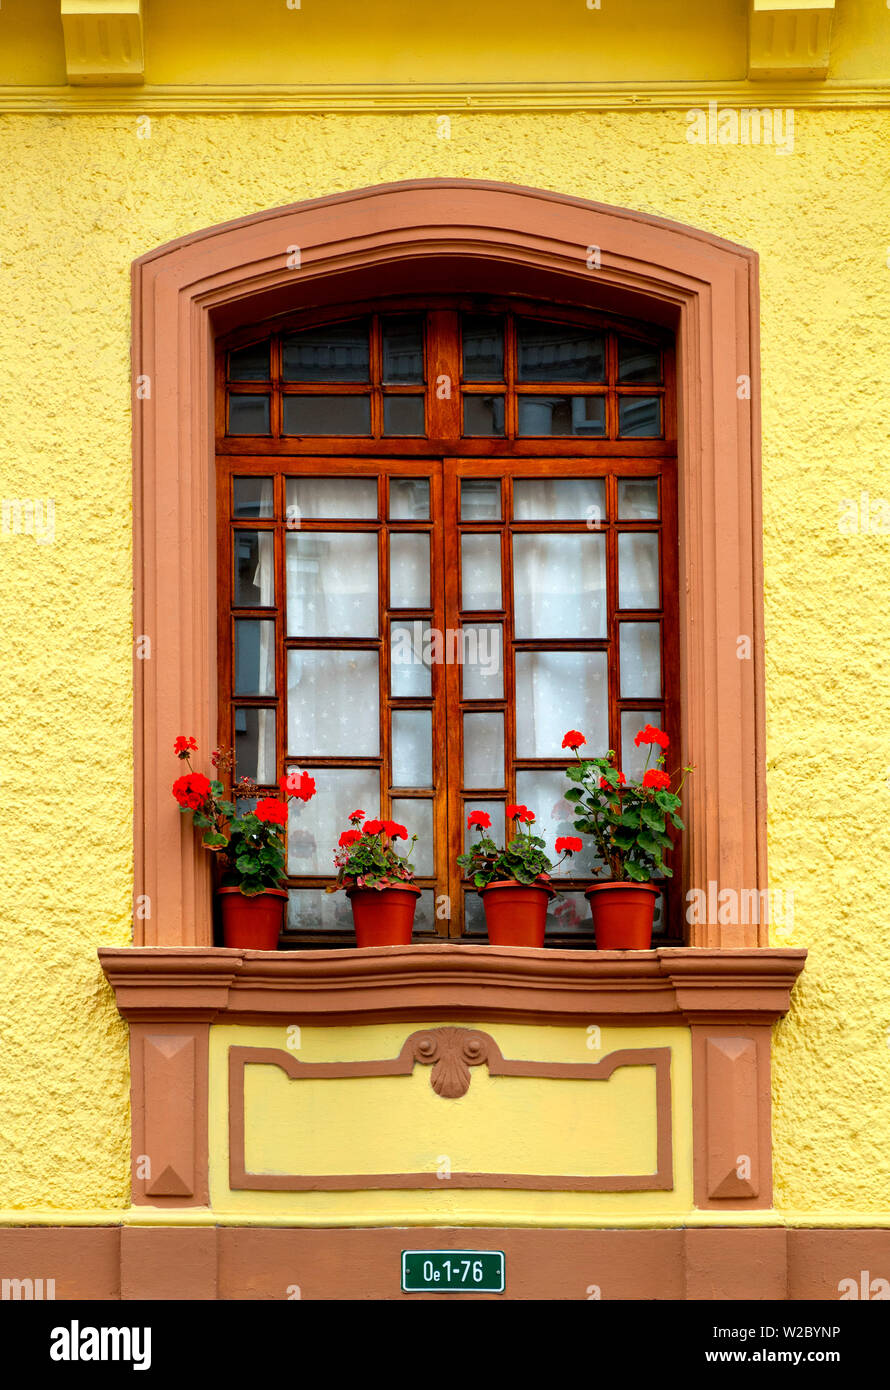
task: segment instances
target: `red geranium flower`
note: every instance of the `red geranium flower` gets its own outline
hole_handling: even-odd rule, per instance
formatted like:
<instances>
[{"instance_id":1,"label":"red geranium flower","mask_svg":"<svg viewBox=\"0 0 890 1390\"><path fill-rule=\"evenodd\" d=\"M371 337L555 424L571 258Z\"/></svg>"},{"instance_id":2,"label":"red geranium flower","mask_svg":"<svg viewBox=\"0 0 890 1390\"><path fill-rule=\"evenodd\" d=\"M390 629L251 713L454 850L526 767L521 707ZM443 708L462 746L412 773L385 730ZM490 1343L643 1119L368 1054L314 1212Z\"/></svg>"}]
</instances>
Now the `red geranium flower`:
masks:
<instances>
[{"instance_id":1,"label":"red geranium flower","mask_svg":"<svg viewBox=\"0 0 890 1390\"><path fill-rule=\"evenodd\" d=\"M605 777L601 777L600 780L599 785L601 789L609 791L615 790ZM626 779L623 771L618 771L618 782L620 786L626 785Z\"/></svg>"},{"instance_id":2,"label":"red geranium flower","mask_svg":"<svg viewBox=\"0 0 890 1390\"><path fill-rule=\"evenodd\" d=\"M468 829L474 826L478 826L484 829L491 827L491 819L489 815L482 811L472 811L467 819Z\"/></svg>"},{"instance_id":3,"label":"red geranium flower","mask_svg":"<svg viewBox=\"0 0 890 1390\"><path fill-rule=\"evenodd\" d=\"M267 797L258 801L254 813L261 822L285 825L288 819L288 812L286 804L273 797Z\"/></svg>"},{"instance_id":4,"label":"red geranium flower","mask_svg":"<svg viewBox=\"0 0 890 1390\"><path fill-rule=\"evenodd\" d=\"M364 826L364 833L368 835L376 835L380 833L384 830L384 823L380 820L368 820Z\"/></svg>"},{"instance_id":5,"label":"red geranium flower","mask_svg":"<svg viewBox=\"0 0 890 1390\"><path fill-rule=\"evenodd\" d=\"M521 823L530 824L535 821L535 814L528 810L527 808L523 807L521 813L518 818Z\"/></svg>"},{"instance_id":6,"label":"red geranium flower","mask_svg":"<svg viewBox=\"0 0 890 1390\"><path fill-rule=\"evenodd\" d=\"M365 814L363 810L359 809L354 811L348 816L348 820L351 822L361 821L365 819Z\"/></svg>"},{"instance_id":7,"label":"red geranium flower","mask_svg":"<svg viewBox=\"0 0 890 1390\"><path fill-rule=\"evenodd\" d=\"M396 839L400 838L404 839L408 838L406 826L390 821L384 821L383 826L386 833L390 839Z\"/></svg>"},{"instance_id":8,"label":"red geranium flower","mask_svg":"<svg viewBox=\"0 0 890 1390\"><path fill-rule=\"evenodd\" d=\"M347 847L355 843L361 839L361 833L355 829L351 829L343 832L340 837L338 842L340 847Z\"/></svg>"},{"instance_id":9,"label":"red geranium flower","mask_svg":"<svg viewBox=\"0 0 890 1390\"><path fill-rule=\"evenodd\" d=\"M665 772L656 768L646 770L641 784L645 787L659 789L667 789L670 785L670 776Z\"/></svg>"},{"instance_id":10,"label":"red geranium flower","mask_svg":"<svg viewBox=\"0 0 890 1390\"><path fill-rule=\"evenodd\" d=\"M316 793L316 780L304 772L291 772L280 778L279 783L282 794L286 796L290 795L301 801L308 802Z\"/></svg>"},{"instance_id":11,"label":"red geranium flower","mask_svg":"<svg viewBox=\"0 0 890 1390\"><path fill-rule=\"evenodd\" d=\"M642 744L657 744L664 750L668 749L670 740L667 734L651 725L647 724L644 729L638 732L634 740L636 746L638 747Z\"/></svg>"},{"instance_id":12,"label":"red geranium flower","mask_svg":"<svg viewBox=\"0 0 890 1390\"><path fill-rule=\"evenodd\" d=\"M578 730L570 730L565 735L562 742L562 747L567 748L576 749L580 746L586 744L586 739Z\"/></svg>"},{"instance_id":13,"label":"red geranium flower","mask_svg":"<svg viewBox=\"0 0 890 1390\"><path fill-rule=\"evenodd\" d=\"M201 807L211 792L211 783L202 773L191 773L176 780L173 785L172 792L180 806L195 810Z\"/></svg>"},{"instance_id":14,"label":"red geranium flower","mask_svg":"<svg viewBox=\"0 0 890 1390\"><path fill-rule=\"evenodd\" d=\"M523 804L517 805L507 805L505 809L506 818L510 820L519 818L527 811L527 807Z\"/></svg>"},{"instance_id":15,"label":"red geranium flower","mask_svg":"<svg viewBox=\"0 0 890 1390\"><path fill-rule=\"evenodd\" d=\"M179 736L175 739L174 746L174 753L180 758L188 758L190 751L197 751L198 746L194 738L190 736Z\"/></svg>"},{"instance_id":16,"label":"red geranium flower","mask_svg":"<svg viewBox=\"0 0 890 1390\"><path fill-rule=\"evenodd\" d=\"M566 837L558 837L555 843L555 851L557 854L578 852L584 847L580 837L572 836Z\"/></svg>"}]
</instances>

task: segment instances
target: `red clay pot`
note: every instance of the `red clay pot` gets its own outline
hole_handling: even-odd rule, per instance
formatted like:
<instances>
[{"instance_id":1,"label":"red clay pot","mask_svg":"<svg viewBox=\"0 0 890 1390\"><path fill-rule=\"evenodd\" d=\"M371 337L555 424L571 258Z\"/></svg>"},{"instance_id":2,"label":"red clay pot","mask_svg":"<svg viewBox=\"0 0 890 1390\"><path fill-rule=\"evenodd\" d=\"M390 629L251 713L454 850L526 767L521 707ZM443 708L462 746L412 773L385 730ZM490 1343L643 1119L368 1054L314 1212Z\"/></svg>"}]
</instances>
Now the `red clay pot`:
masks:
<instances>
[{"instance_id":1,"label":"red clay pot","mask_svg":"<svg viewBox=\"0 0 890 1390\"><path fill-rule=\"evenodd\" d=\"M420 890L412 885L405 884L381 889L353 887L346 890L352 906L357 945L359 948L407 945L411 943L414 917Z\"/></svg>"},{"instance_id":2,"label":"red clay pot","mask_svg":"<svg viewBox=\"0 0 890 1390\"><path fill-rule=\"evenodd\" d=\"M542 885L522 885L513 880L495 881L479 891L483 902L489 940L491 944L507 946L543 947L544 943L547 907L550 899L555 895L553 890Z\"/></svg>"},{"instance_id":3,"label":"red clay pot","mask_svg":"<svg viewBox=\"0 0 890 1390\"><path fill-rule=\"evenodd\" d=\"M288 893L281 889L269 889L256 896L246 896L236 887L222 887L218 891L220 897L224 944L228 948L273 951L277 949Z\"/></svg>"},{"instance_id":4,"label":"red clay pot","mask_svg":"<svg viewBox=\"0 0 890 1390\"><path fill-rule=\"evenodd\" d=\"M660 890L648 884L619 881L607 881L591 887L584 892L591 906L597 950L651 950L651 943L655 904Z\"/></svg>"}]
</instances>

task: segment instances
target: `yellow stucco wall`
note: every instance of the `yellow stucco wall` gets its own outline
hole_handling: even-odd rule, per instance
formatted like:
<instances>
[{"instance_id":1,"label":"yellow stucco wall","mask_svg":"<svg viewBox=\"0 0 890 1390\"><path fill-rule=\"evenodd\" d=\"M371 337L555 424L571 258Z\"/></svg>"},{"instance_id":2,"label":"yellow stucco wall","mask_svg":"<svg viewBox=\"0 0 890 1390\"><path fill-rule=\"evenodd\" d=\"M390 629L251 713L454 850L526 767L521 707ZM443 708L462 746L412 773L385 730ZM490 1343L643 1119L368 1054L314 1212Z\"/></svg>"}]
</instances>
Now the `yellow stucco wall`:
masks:
<instances>
[{"instance_id":1,"label":"yellow stucco wall","mask_svg":"<svg viewBox=\"0 0 890 1390\"><path fill-rule=\"evenodd\" d=\"M830 1208L880 1214L890 1181L890 1076L887 903L890 886L890 744L882 724L890 627L887 581L890 535L839 533L843 498L888 499L890 119L887 114L803 109L796 113L794 150L689 144L685 113L452 114L451 140L440 139L432 116L151 116L150 138L138 138L137 106L130 116L0 116L0 498L55 500L55 540L0 535L0 773L0 846L0 1084L6 1140L0 1147L0 1209L119 1210L129 1203L126 1035L97 967L95 948L131 940L131 507L129 393L129 269L132 259L160 243L201 227L292 201L400 178L461 175L524 183L672 217L755 247L761 258L770 863L773 885L795 893L794 922L777 940L811 948L792 1014L777 1032L775 1075L776 1204L814 1217Z\"/></svg>"}]
</instances>

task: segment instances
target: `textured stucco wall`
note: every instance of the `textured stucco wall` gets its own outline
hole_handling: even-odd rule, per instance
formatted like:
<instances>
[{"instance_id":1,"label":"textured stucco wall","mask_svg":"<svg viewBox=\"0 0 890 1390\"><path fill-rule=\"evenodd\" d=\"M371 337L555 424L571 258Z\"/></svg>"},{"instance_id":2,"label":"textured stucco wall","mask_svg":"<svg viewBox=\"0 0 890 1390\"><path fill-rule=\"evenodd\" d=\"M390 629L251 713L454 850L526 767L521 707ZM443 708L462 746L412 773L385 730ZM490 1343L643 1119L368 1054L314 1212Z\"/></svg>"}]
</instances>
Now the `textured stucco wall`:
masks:
<instances>
[{"instance_id":1,"label":"textured stucco wall","mask_svg":"<svg viewBox=\"0 0 890 1390\"><path fill-rule=\"evenodd\" d=\"M454 115L450 140L440 139L432 116L153 116L148 139L136 116L0 117L0 498L55 500L55 540L0 534L0 845L0 1095L0 1208L120 1208L128 1201L126 1036L97 969L95 946L131 940L131 501L129 413L129 267L132 259L159 243L207 225L291 201L407 177L466 176L525 183L668 216L750 245L761 255L770 864L774 886L795 891L793 927L775 939L810 947L810 962L776 1046L775 1109L777 1204L787 1208L880 1211L887 1200L890 1158L882 1137L890 1130L890 964L886 904L890 887L890 741L882 725L890 619L886 596L890 535L839 533L843 498L890 499L886 445L890 371L886 324L890 309L890 120L884 113L797 111L794 150L688 144L685 113Z\"/></svg>"}]
</instances>

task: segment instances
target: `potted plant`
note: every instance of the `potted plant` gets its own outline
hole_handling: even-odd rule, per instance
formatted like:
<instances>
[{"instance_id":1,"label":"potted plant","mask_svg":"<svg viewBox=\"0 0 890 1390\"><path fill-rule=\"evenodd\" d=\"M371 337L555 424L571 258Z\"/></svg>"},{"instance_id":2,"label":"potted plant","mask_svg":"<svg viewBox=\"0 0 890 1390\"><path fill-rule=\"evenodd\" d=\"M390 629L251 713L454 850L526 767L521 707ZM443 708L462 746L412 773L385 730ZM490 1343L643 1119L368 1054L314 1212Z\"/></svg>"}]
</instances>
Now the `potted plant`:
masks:
<instances>
[{"instance_id":1,"label":"potted plant","mask_svg":"<svg viewBox=\"0 0 890 1390\"><path fill-rule=\"evenodd\" d=\"M608 877L585 891L591 906L597 949L650 949L655 905L660 889L650 881L654 876L672 877L672 870L664 863L664 852L673 843L666 827L668 820L676 829L684 829L680 814L682 784L692 767L683 768L681 780L675 791L670 791L672 776L664 770L665 752L669 745L668 734L648 724L635 735L635 746L648 745L647 764L640 782L628 782L624 773L616 768L614 750L599 758L583 759L577 750L587 742L577 729L566 733L562 746L573 750L579 762L566 770L572 786L564 797L577 806L576 828L594 837L598 862L594 873L604 872ZM648 767L655 746L660 749L654 766Z\"/></svg>"},{"instance_id":2,"label":"potted plant","mask_svg":"<svg viewBox=\"0 0 890 1390\"><path fill-rule=\"evenodd\" d=\"M229 801L225 796L223 782L192 770L189 755L198 748L194 737L178 736L173 746L177 757L185 762L190 770L175 781L172 790L182 813L191 813L194 826L202 832L202 845L219 856L222 872L219 890L224 944L228 948L276 950L288 895L281 885L286 876L286 853L285 834L288 817L287 796L307 801L315 794L315 781L305 773L290 773L278 781L285 799L261 797L252 811L238 817L235 800L255 797L258 786L246 777L239 780ZM233 760L232 752L215 750L211 759L213 767L225 776L231 772Z\"/></svg>"},{"instance_id":3,"label":"potted plant","mask_svg":"<svg viewBox=\"0 0 890 1390\"><path fill-rule=\"evenodd\" d=\"M554 867L544 850L545 840L532 832L536 816L524 805L507 805L505 812L507 823L513 825L513 835L502 850L486 833L492 824L489 815L481 811L472 811L467 820L468 828L479 830L479 838L457 862L479 891L483 904L490 943L495 945L543 947L548 903L556 895L548 880ZM583 846L578 837L559 837L554 848L562 855L556 867Z\"/></svg>"},{"instance_id":4,"label":"potted plant","mask_svg":"<svg viewBox=\"0 0 890 1390\"><path fill-rule=\"evenodd\" d=\"M412 835L406 856L398 856L394 841L408 839L407 829L398 823L376 819L366 820L364 810L356 810L349 815L350 827L341 834L334 860L338 880L326 890L332 893L344 889L351 904L358 948L407 945L411 943L414 915L420 891L413 883L414 871L408 858L418 837Z\"/></svg>"}]
</instances>

